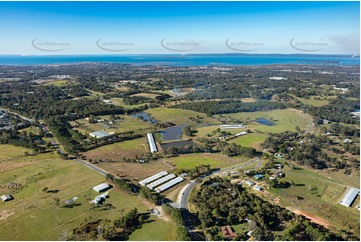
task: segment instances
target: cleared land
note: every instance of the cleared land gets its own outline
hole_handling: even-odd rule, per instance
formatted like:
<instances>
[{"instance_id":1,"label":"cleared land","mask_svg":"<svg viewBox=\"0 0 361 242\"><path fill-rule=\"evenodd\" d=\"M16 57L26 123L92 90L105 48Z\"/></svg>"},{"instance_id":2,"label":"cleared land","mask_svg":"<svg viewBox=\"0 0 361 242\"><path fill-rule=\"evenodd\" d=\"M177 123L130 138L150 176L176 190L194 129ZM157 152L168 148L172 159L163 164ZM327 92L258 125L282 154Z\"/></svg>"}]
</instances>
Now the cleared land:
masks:
<instances>
[{"instance_id":1,"label":"cleared land","mask_svg":"<svg viewBox=\"0 0 361 242\"><path fill-rule=\"evenodd\" d=\"M158 95L159 97L159 94L147 93L138 93L131 96L138 96L150 98L154 98L153 99L157 97Z\"/></svg>"},{"instance_id":2,"label":"cleared land","mask_svg":"<svg viewBox=\"0 0 361 242\"><path fill-rule=\"evenodd\" d=\"M84 155L89 159L94 159L92 160L101 159L107 159L115 161L124 161L124 158L135 158L137 155L140 156L148 151L148 148L145 136L144 138L140 138L111 144L104 146L85 152Z\"/></svg>"},{"instance_id":3,"label":"cleared land","mask_svg":"<svg viewBox=\"0 0 361 242\"><path fill-rule=\"evenodd\" d=\"M274 195L269 199L274 200L278 197L279 204L292 210L301 213L307 213L308 216L318 220L325 224L329 224L329 228L333 230L338 230L352 227L357 235L359 232L359 227L360 223L359 218L359 210L355 209L356 202L350 209L339 204L339 202L343 197L348 187L356 185L355 182L359 182L359 177L352 177L342 174L338 174L330 176L324 176L326 173L311 170L306 168L301 168L297 167L293 169L285 165L286 179L294 184L290 187L286 189L273 189L268 190ZM349 184L350 179L355 181Z\"/></svg>"},{"instance_id":4,"label":"cleared land","mask_svg":"<svg viewBox=\"0 0 361 242\"><path fill-rule=\"evenodd\" d=\"M310 123L310 122L301 112L291 109L284 109L282 110L277 110L258 112L244 112L228 114L223 114L222 117L230 117L238 119L242 122L247 123L247 127L261 132L268 133L276 133L283 132L288 130L295 131L297 126L302 130L306 130ZM264 118L276 124L273 126L268 126L260 124L254 121L259 118Z\"/></svg>"},{"instance_id":5,"label":"cleared land","mask_svg":"<svg viewBox=\"0 0 361 242\"><path fill-rule=\"evenodd\" d=\"M89 123L89 121L82 119L77 120L75 121L70 124L75 125L76 129L83 133L83 134L87 134L91 132L102 130L107 132L111 132L120 133L130 131L138 131L142 129L144 129L151 128L151 124L148 122L143 121L137 118L127 115L118 115L116 116L121 118L114 121L113 124L108 124L110 123L106 121L98 123ZM105 120L109 120L111 116L99 116L98 118Z\"/></svg>"},{"instance_id":6,"label":"cleared land","mask_svg":"<svg viewBox=\"0 0 361 242\"><path fill-rule=\"evenodd\" d=\"M63 87L66 86L71 83L70 81L66 80L57 80L59 81L54 81L43 84L46 85L51 85L59 87Z\"/></svg>"},{"instance_id":7,"label":"cleared land","mask_svg":"<svg viewBox=\"0 0 361 242\"><path fill-rule=\"evenodd\" d=\"M326 97L315 96L311 96L308 98L303 98L294 96L295 98L304 104L305 104L318 107L323 106L328 104L331 99L335 98L334 96Z\"/></svg>"},{"instance_id":8,"label":"cleared land","mask_svg":"<svg viewBox=\"0 0 361 242\"><path fill-rule=\"evenodd\" d=\"M144 163L142 164L138 163L122 162L101 162L98 166L106 170L111 173L116 175L120 177L125 177L134 181L139 181L157 173L164 170L170 171L176 168L172 163L165 160L155 160L157 161L152 161L148 163Z\"/></svg>"},{"instance_id":9,"label":"cleared land","mask_svg":"<svg viewBox=\"0 0 361 242\"><path fill-rule=\"evenodd\" d=\"M161 161L163 160L167 161L176 166L176 168L181 169L191 169L197 166L202 165L210 165L211 168L221 168L245 162L248 158L240 157L229 157L225 155L219 154L210 154L200 153L198 154L186 154L175 157L162 159Z\"/></svg>"},{"instance_id":10,"label":"cleared land","mask_svg":"<svg viewBox=\"0 0 361 242\"><path fill-rule=\"evenodd\" d=\"M110 190L107 202L111 203L115 208L108 210L91 209L89 202L98 194L92 190L92 187L104 181L104 177L89 169L73 161L59 159L55 153L45 158L41 156L35 156L37 163L15 169L4 170L1 174L1 193L9 193L13 195L14 200L0 204L0 240L58 240L62 234L66 233L71 234L72 230L85 221L92 221L99 218L106 219L115 219L121 214L123 214L136 206L140 212L144 212L149 208L146 202L136 196L131 196L117 189ZM175 240L175 234L176 226L171 221L167 221L151 218L149 224L144 225L140 230L135 232L135 236L140 240ZM79 197L77 201L79 205L72 208L66 208L62 207L65 200L75 196ZM23 189L16 191L11 191L4 187L10 182L14 182L22 185ZM155 227L163 227L167 226L168 231L164 233L155 234L148 230ZM41 190L47 186L50 190L60 190L56 193L47 193ZM60 199L60 206L56 205L54 198Z\"/></svg>"},{"instance_id":11,"label":"cleared land","mask_svg":"<svg viewBox=\"0 0 361 242\"><path fill-rule=\"evenodd\" d=\"M159 108L155 108L146 110L147 114L148 113L155 119L162 122L171 122L177 124L194 124L194 122L189 118L195 118L199 117L199 120L203 123L219 123L214 119L209 117L205 114L197 112L186 110L170 108L160 107Z\"/></svg>"},{"instance_id":12,"label":"cleared land","mask_svg":"<svg viewBox=\"0 0 361 242\"><path fill-rule=\"evenodd\" d=\"M262 144L268 136L269 135L258 133L250 133L248 134L231 140L228 142L233 142L242 146L248 147L252 147L258 149L256 150L261 150L260 144Z\"/></svg>"}]
</instances>

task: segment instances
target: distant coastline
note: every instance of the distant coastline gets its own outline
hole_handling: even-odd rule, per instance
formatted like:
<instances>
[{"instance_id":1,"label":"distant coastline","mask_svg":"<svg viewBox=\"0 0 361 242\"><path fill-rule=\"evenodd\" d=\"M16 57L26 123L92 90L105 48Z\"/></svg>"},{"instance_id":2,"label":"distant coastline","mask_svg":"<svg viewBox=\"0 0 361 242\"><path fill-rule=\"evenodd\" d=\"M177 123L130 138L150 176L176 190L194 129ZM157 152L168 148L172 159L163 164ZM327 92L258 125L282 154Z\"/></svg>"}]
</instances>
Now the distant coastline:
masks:
<instances>
[{"instance_id":1,"label":"distant coastline","mask_svg":"<svg viewBox=\"0 0 361 242\"><path fill-rule=\"evenodd\" d=\"M188 54L184 55L170 54L145 54L123 55L23 55L0 55L0 65L17 65L21 66L28 65L70 64L87 62L92 63L119 63L137 65L158 65L181 66L200 66L213 65L228 66L246 65L253 66L279 64L330 65L360 65L360 60L359 56L349 55L322 55L318 54L314 55L306 54L259 54L227 53L225 54Z\"/></svg>"}]
</instances>

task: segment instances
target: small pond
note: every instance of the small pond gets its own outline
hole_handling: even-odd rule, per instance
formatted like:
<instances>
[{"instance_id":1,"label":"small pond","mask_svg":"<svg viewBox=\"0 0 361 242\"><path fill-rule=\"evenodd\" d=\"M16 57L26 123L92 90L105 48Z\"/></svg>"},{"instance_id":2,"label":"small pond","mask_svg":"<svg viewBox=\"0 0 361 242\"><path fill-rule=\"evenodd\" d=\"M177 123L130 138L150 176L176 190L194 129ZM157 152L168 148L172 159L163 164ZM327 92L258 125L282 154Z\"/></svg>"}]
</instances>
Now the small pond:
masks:
<instances>
[{"instance_id":1,"label":"small pond","mask_svg":"<svg viewBox=\"0 0 361 242\"><path fill-rule=\"evenodd\" d=\"M177 140L181 139L183 132L183 128L187 126L188 125L177 125L179 126L174 126L166 129L164 130L159 131L160 134L163 141L168 141Z\"/></svg>"},{"instance_id":2,"label":"small pond","mask_svg":"<svg viewBox=\"0 0 361 242\"><path fill-rule=\"evenodd\" d=\"M275 123L264 118L259 118L254 121L256 122L263 125L270 126L274 126L275 124Z\"/></svg>"},{"instance_id":3,"label":"small pond","mask_svg":"<svg viewBox=\"0 0 361 242\"><path fill-rule=\"evenodd\" d=\"M192 141L188 141L184 140L186 141L179 141L164 143L161 144L161 146L163 150L167 150L169 148L173 146L181 149L182 148L185 146L191 144L189 145L194 145L194 142Z\"/></svg>"}]
</instances>

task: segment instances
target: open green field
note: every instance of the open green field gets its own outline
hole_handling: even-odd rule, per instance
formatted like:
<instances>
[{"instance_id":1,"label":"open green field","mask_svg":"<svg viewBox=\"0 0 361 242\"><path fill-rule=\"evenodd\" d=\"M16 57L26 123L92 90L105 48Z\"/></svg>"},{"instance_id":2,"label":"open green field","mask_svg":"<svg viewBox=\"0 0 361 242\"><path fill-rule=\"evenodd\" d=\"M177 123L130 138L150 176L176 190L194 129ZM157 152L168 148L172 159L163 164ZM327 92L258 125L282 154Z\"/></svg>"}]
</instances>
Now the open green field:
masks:
<instances>
[{"instance_id":1,"label":"open green field","mask_svg":"<svg viewBox=\"0 0 361 242\"><path fill-rule=\"evenodd\" d=\"M14 145L1 144L0 147L0 175L2 171L3 172L8 171L15 169L26 166L39 163L40 161L45 160L51 159L54 155L51 153L37 154L39 155L33 156L29 155L25 155L25 152L29 153L27 154L32 154L32 150L27 148L12 146ZM0 181L2 180L1 178Z\"/></svg>"},{"instance_id":2,"label":"open green field","mask_svg":"<svg viewBox=\"0 0 361 242\"><path fill-rule=\"evenodd\" d=\"M305 104L318 107L323 106L328 104L331 99L335 98L335 96L324 97L316 96L310 96L310 98L303 98L294 96L295 98L304 104ZM320 99L315 99L318 98Z\"/></svg>"},{"instance_id":3,"label":"open green field","mask_svg":"<svg viewBox=\"0 0 361 242\"><path fill-rule=\"evenodd\" d=\"M88 202L98 194L91 189L94 186L105 181L104 177L80 164L74 162L76 161L59 159L56 154L47 154L47 157L39 156L35 156L37 163L29 164L20 168L1 171L0 190L1 194L10 193L15 199L5 203L0 203L0 240L58 240L63 233L67 233L71 235L73 229L78 226L86 220L90 222L100 218L105 219L116 219L120 214L124 214L132 208L137 207L139 212L145 212L149 207L148 203L144 201L137 196L132 196L114 188L109 191L109 196L107 202L112 204L115 208L108 210L91 209L91 204ZM140 240L175 240L175 236L176 226L173 222L151 217L147 224L143 225L142 229L134 231L134 236ZM75 197L79 197L77 201L79 205L72 208L63 208L64 200ZM5 187L10 182L14 182L22 185L23 189L16 191L12 191ZM168 231L164 233L154 234L149 230L155 227L166 227ZM45 186L52 190L60 190L56 193L47 193L42 191ZM60 206L56 205L54 198L60 199ZM9 158L14 157L11 153Z\"/></svg>"},{"instance_id":4,"label":"open green field","mask_svg":"<svg viewBox=\"0 0 361 242\"><path fill-rule=\"evenodd\" d=\"M252 147L258 149L256 150L261 150L260 144L262 144L268 136L269 135L258 133L248 133L247 135L241 136L231 140L228 142L233 142L242 146L248 147Z\"/></svg>"},{"instance_id":5,"label":"open green field","mask_svg":"<svg viewBox=\"0 0 361 242\"><path fill-rule=\"evenodd\" d=\"M91 132L102 130L110 133L112 132L116 133L120 133L130 131L137 131L141 129L145 129L153 127L150 123L128 115L118 115L116 116L122 118L118 120L115 120L113 124L108 124L110 123L106 121L99 123L89 123L87 120L83 119L79 119L74 122L71 123L72 125L77 122L81 125L76 125L76 129L83 133L83 134L87 134ZM98 117L105 120L109 120L110 116L100 116Z\"/></svg>"},{"instance_id":6,"label":"open green field","mask_svg":"<svg viewBox=\"0 0 361 242\"><path fill-rule=\"evenodd\" d=\"M218 154L212 154L201 153L197 154L186 154L175 157L169 158L167 158L163 159L173 164L179 169L191 169L197 166L202 165L210 165L211 168L220 168L227 167L232 165L239 164L244 162L248 159L247 158L241 157L227 157L226 155Z\"/></svg>"},{"instance_id":7,"label":"open green field","mask_svg":"<svg viewBox=\"0 0 361 242\"><path fill-rule=\"evenodd\" d=\"M261 132L268 133L278 133L290 130L291 131L295 131L297 126L302 130L307 129L310 124L310 122L305 115L304 115L299 111L291 109L283 109L281 110L277 110L257 112L244 112L228 114L223 114L222 117L229 117L236 118L243 122L250 122L246 125L248 129L249 128L254 129ZM268 126L257 123L253 121L258 118L262 118L266 119L275 123L275 126Z\"/></svg>"},{"instance_id":8,"label":"open green field","mask_svg":"<svg viewBox=\"0 0 361 242\"><path fill-rule=\"evenodd\" d=\"M159 121L164 122L171 122L177 124L190 124L194 123L190 120L191 116L193 118L199 117L203 124L204 123L219 123L214 119L209 117L208 118L206 114L192 111L188 110L169 108L163 107L158 107L160 108L156 108L148 109L146 112L148 113L154 118Z\"/></svg>"},{"instance_id":9,"label":"open green field","mask_svg":"<svg viewBox=\"0 0 361 242\"><path fill-rule=\"evenodd\" d=\"M63 87L68 85L70 82L69 80L56 80L58 81L54 81L43 84L46 85L51 85L59 87Z\"/></svg>"},{"instance_id":10,"label":"open green field","mask_svg":"<svg viewBox=\"0 0 361 242\"><path fill-rule=\"evenodd\" d=\"M159 96L159 94L147 93L136 93L138 94L134 94L130 96L138 96L150 98L154 99L155 98L158 96Z\"/></svg>"},{"instance_id":11,"label":"open green field","mask_svg":"<svg viewBox=\"0 0 361 242\"><path fill-rule=\"evenodd\" d=\"M139 229L135 231L130 235L129 240L132 241L170 241L175 240L176 236L176 231L175 227L177 226L171 221L165 221L158 218L152 222L143 224L141 229ZM152 219L149 220L152 221Z\"/></svg>"},{"instance_id":12,"label":"open green field","mask_svg":"<svg viewBox=\"0 0 361 242\"><path fill-rule=\"evenodd\" d=\"M271 189L269 190L274 197L272 199L279 197L280 204L285 207L287 207L294 211L299 211L318 218L332 230L336 230L352 228L356 234L359 234L359 228L360 224L359 215L359 210L355 209L356 202L350 209L339 204L340 201L349 187L357 184L359 188L359 177L353 177L354 182L349 183L348 179L342 179L339 173L337 179L332 179L332 177L326 177L320 172L308 169L309 168L298 168L292 169L288 166L285 166L286 178L289 181L294 183L294 185L286 189ZM348 176L344 175L342 176L345 178Z\"/></svg>"},{"instance_id":13,"label":"open green field","mask_svg":"<svg viewBox=\"0 0 361 242\"><path fill-rule=\"evenodd\" d=\"M123 158L135 158L137 155L140 156L148 151L148 148L146 138L140 138L116 143L103 146L97 148L86 152L83 154L89 159L109 159L115 161L123 161Z\"/></svg>"}]
</instances>

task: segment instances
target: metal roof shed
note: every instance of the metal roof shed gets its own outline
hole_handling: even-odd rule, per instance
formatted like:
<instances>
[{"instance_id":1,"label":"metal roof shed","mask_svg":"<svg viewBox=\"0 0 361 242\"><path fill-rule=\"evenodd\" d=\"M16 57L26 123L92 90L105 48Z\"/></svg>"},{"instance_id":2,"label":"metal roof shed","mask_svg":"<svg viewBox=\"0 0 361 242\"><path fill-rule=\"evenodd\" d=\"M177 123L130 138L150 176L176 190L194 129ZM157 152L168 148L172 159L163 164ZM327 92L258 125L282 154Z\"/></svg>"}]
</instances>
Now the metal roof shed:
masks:
<instances>
[{"instance_id":1,"label":"metal roof shed","mask_svg":"<svg viewBox=\"0 0 361 242\"><path fill-rule=\"evenodd\" d=\"M2 194L1 199L4 203L5 202L13 199L13 197L11 195L7 194L3 195Z\"/></svg>"},{"instance_id":2,"label":"metal roof shed","mask_svg":"<svg viewBox=\"0 0 361 242\"><path fill-rule=\"evenodd\" d=\"M94 187L93 186L93 190L94 190L99 193L107 190L111 188L111 186L106 183L103 183L98 185Z\"/></svg>"},{"instance_id":3,"label":"metal roof shed","mask_svg":"<svg viewBox=\"0 0 361 242\"><path fill-rule=\"evenodd\" d=\"M349 207L351 206L353 202L356 198L359 192L359 189L355 188L353 188L349 189L349 190L344 197L340 202L340 204L344 206Z\"/></svg>"}]
</instances>

